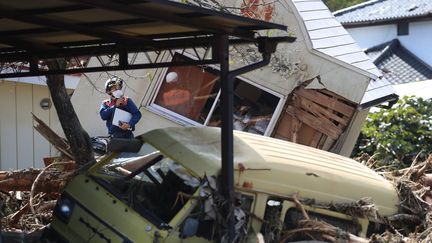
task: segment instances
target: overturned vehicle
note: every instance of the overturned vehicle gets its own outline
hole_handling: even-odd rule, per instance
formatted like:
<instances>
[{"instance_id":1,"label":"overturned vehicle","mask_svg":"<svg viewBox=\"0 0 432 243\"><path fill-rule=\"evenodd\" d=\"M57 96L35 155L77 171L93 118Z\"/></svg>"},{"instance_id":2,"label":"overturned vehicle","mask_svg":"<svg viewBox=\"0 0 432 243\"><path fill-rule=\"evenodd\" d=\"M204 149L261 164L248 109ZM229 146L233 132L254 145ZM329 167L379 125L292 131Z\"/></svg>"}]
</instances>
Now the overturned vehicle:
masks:
<instances>
[{"instance_id":1,"label":"overturned vehicle","mask_svg":"<svg viewBox=\"0 0 432 243\"><path fill-rule=\"evenodd\" d=\"M221 183L219 175L221 165L220 150L220 129L203 127L157 129L139 136L139 144L135 143L136 149L126 145L125 152L111 152L90 168L74 178L65 189L55 208L53 221L46 233L49 238L66 242L222 242L226 231L226 221L222 216L221 209L225 202L217 190ZM370 169L351 159L309 147L267 137L234 131L234 161L236 190L235 215L236 242L252 241L260 232L267 242L277 242L309 240L308 235L292 233L306 212L310 218L316 219L350 234L363 237L379 231L385 217L397 213L398 195L392 184Z\"/></svg>"}]
</instances>

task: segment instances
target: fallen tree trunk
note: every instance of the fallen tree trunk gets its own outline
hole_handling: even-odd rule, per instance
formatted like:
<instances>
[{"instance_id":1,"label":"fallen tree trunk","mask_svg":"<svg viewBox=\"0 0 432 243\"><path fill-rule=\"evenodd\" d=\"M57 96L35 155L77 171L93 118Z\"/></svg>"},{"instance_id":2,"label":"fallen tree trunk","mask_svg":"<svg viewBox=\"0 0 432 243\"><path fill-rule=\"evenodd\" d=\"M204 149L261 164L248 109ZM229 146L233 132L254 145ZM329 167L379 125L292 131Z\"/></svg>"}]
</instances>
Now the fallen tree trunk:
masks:
<instances>
[{"instance_id":1,"label":"fallen tree trunk","mask_svg":"<svg viewBox=\"0 0 432 243\"><path fill-rule=\"evenodd\" d=\"M0 171L0 190L5 191L30 191L34 182L36 178L42 171L42 169L23 169L25 170L9 171ZM72 170L65 170L54 168L46 171L40 177L35 187L35 192L56 192L63 188L69 178L72 174ZM71 164L74 162L70 162Z\"/></svg>"},{"instance_id":2,"label":"fallen tree trunk","mask_svg":"<svg viewBox=\"0 0 432 243\"><path fill-rule=\"evenodd\" d=\"M65 135L69 143L73 158L79 166L95 162L90 138L87 132L82 127L71 102L68 94L66 91L64 80L64 75L46 75L48 87L62 127ZM50 71L57 70L64 70L66 67L66 61L62 59L50 59L46 63Z\"/></svg>"}]
</instances>

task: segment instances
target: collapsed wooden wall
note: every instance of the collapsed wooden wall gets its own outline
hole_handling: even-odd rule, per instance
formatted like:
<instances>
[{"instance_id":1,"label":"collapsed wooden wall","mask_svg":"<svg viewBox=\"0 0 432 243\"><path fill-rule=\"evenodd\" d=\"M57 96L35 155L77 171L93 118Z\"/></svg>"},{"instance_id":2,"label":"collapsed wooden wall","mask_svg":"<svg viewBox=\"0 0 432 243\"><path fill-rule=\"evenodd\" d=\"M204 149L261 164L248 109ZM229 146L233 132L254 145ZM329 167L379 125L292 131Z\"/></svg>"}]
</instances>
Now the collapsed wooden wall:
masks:
<instances>
[{"instance_id":1,"label":"collapsed wooden wall","mask_svg":"<svg viewBox=\"0 0 432 243\"><path fill-rule=\"evenodd\" d=\"M278 121L272 137L294 142L329 151L345 130L353 117L356 105L344 98L336 94L325 89L306 89L307 82L294 90L291 94L284 107L283 112Z\"/></svg>"}]
</instances>

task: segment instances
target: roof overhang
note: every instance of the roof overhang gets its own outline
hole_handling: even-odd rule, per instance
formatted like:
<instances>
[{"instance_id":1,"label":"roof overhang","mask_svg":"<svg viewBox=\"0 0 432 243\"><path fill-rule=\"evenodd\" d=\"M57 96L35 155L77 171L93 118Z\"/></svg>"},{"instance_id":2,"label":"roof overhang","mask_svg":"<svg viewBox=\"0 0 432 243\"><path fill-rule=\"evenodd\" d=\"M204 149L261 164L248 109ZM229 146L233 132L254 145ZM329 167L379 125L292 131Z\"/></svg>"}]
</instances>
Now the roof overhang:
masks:
<instances>
[{"instance_id":1,"label":"roof overhang","mask_svg":"<svg viewBox=\"0 0 432 243\"><path fill-rule=\"evenodd\" d=\"M256 43L264 50L282 41L293 42L295 37L280 37L274 38L258 37L257 31L273 29L285 31L287 27L282 25L271 23L175 2L163 0L51 0L43 1L23 0L4 2L0 3L0 78L35 76L51 74L60 74L150 68L178 65L186 65L211 64L218 63L217 55L213 53L197 60L192 63L168 63L158 62L154 60L136 65L129 63L128 58L131 53L147 52L159 52L165 50L196 48L206 48L214 53L218 48L218 35L230 35L230 44ZM79 61L63 70L47 70L43 63L44 59L61 58L76 59L83 56L100 56L103 55L119 55L118 65L104 65L92 68L80 66Z\"/></svg>"}]
</instances>

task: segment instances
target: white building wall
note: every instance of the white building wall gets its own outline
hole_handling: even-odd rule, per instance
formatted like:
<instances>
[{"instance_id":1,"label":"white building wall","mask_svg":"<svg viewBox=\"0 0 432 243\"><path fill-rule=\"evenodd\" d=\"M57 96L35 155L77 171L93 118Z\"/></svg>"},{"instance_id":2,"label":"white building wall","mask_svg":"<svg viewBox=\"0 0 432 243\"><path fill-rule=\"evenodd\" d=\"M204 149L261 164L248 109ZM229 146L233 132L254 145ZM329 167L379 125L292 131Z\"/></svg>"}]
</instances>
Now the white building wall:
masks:
<instances>
[{"instance_id":1,"label":"white building wall","mask_svg":"<svg viewBox=\"0 0 432 243\"><path fill-rule=\"evenodd\" d=\"M32 113L49 125L58 123L57 114L53 106L48 110L43 110L40 106L40 101L44 98L50 97L48 88L45 86L0 80L0 170L20 169L32 167L38 168L43 167L43 158L53 156L55 152L51 152L51 146L33 127Z\"/></svg>"},{"instance_id":2,"label":"white building wall","mask_svg":"<svg viewBox=\"0 0 432 243\"><path fill-rule=\"evenodd\" d=\"M420 22L411 22L409 25L409 35L403 36L397 36L397 25L393 24L374 26L368 27L348 28L347 30L356 41L361 48L367 48L390 41L396 38L398 38L403 46L426 63L432 66L432 50L430 46L430 41L432 38L432 21L424 21Z\"/></svg>"},{"instance_id":3,"label":"white building wall","mask_svg":"<svg viewBox=\"0 0 432 243\"><path fill-rule=\"evenodd\" d=\"M432 21L425 21L421 22L414 22L410 23L409 28L409 36L400 36L398 37L402 45L407 49L429 65L432 66L432 49L431 45L432 35Z\"/></svg>"},{"instance_id":4,"label":"white building wall","mask_svg":"<svg viewBox=\"0 0 432 243\"><path fill-rule=\"evenodd\" d=\"M397 26L394 24L390 25L385 25L366 27L352 28L348 28L347 30L360 47L364 49L384 43L396 38L397 36Z\"/></svg>"}]
</instances>

